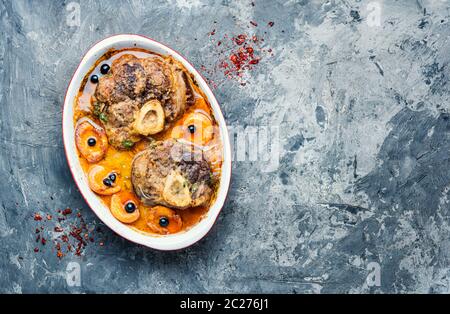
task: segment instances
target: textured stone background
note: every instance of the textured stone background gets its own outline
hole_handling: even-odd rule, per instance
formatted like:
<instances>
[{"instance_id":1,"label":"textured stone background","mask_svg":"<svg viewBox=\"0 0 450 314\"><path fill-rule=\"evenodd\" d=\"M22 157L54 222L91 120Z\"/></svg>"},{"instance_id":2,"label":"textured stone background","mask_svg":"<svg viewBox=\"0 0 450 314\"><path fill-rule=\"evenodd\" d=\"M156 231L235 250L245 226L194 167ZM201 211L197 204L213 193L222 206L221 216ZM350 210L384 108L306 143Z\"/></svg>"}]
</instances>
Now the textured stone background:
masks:
<instances>
[{"instance_id":1,"label":"textured stone background","mask_svg":"<svg viewBox=\"0 0 450 314\"><path fill-rule=\"evenodd\" d=\"M449 71L450 47L449 1L405 0L373 1L382 7L380 27L367 24L369 2L345 0L315 1L257 1L254 7L247 1L170 0L166 1L80 1L81 22L79 27L69 27L66 22L68 1L2 1L0 5L0 199L0 292L334 292L450 292L450 219L449 215L450 167ZM100 225L77 191L64 157L61 130L61 116L64 93L70 78L83 54L93 43L111 34L134 33L148 35L182 52L196 66L214 64L216 57L207 35L215 27L218 36L248 31L248 20L276 23L265 36L266 44L273 48L274 56L263 60L248 78L249 84L242 86L235 81L223 80L215 91L229 125L253 126L276 125L280 130L280 163L273 169L266 169L257 162L235 161L233 179L228 201L211 233L196 245L178 252L164 253L134 245L106 231L106 247L88 246L83 257L68 256L59 262L50 247L39 254L35 253L33 213L68 206L81 209L89 225ZM81 287L68 287L65 274L67 265L71 260L81 264ZM368 287L366 281L371 261L381 265L381 287ZM219 73L207 77L220 80Z\"/></svg>"}]
</instances>

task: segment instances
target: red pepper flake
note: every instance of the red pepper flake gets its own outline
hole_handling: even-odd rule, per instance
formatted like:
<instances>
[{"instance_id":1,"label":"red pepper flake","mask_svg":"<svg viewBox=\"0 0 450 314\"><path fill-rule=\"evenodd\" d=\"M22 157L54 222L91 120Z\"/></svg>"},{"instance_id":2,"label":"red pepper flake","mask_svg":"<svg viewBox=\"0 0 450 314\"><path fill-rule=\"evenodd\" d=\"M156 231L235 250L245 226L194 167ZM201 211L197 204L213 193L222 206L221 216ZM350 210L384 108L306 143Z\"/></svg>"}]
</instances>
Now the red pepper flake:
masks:
<instances>
[{"instance_id":1,"label":"red pepper flake","mask_svg":"<svg viewBox=\"0 0 450 314\"><path fill-rule=\"evenodd\" d=\"M274 23L275 22L272 21L268 22L268 26L271 27L275 26L274 25Z\"/></svg>"},{"instance_id":2,"label":"red pepper flake","mask_svg":"<svg viewBox=\"0 0 450 314\"><path fill-rule=\"evenodd\" d=\"M42 220L42 216L38 213L35 213L34 216L34 220L37 221L41 221Z\"/></svg>"},{"instance_id":3,"label":"red pepper flake","mask_svg":"<svg viewBox=\"0 0 450 314\"><path fill-rule=\"evenodd\" d=\"M39 248L35 247L34 250L35 253L39 252Z\"/></svg>"},{"instance_id":4,"label":"red pepper flake","mask_svg":"<svg viewBox=\"0 0 450 314\"><path fill-rule=\"evenodd\" d=\"M43 245L45 245L47 241L43 236L41 239L42 246Z\"/></svg>"},{"instance_id":5,"label":"red pepper flake","mask_svg":"<svg viewBox=\"0 0 450 314\"><path fill-rule=\"evenodd\" d=\"M56 226L55 228L54 226L54 231L57 232L63 232L63 229L60 227Z\"/></svg>"},{"instance_id":6,"label":"red pepper flake","mask_svg":"<svg viewBox=\"0 0 450 314\"><path fill-rule=\"evenodd\" d=\"M38 228L36 228L35 233L40 233L40 229Z\"/></svg>"},{"instance_id":7,"label":"red pepper flake","mask_svg":"<svg viewBox=\"0 0 450 314\"><path fill-rule=\"evenodd\" d=\"M72 210L70 208L66 208L66 209L62 211L62 215L66 216L72 213Z\"/></svg>"},{"instance_id":8,"label":"red pepper flake","mask_svg":"<svg viewBox=\"0 0 450 314\"><path fill-rule=\"evenodd\" d=\"M215 35L216 30L214 29L208 34L212 36Z\"/></svg>"},{"instance_id":9,"label":"red pepper flake","mask_svg":"<svg viewBox=\"0 0 450 314\"><path fill-rule=\"evenodd\" d=\"M52 215L48 214L47 214L46 218L48 219L46 220L52 220Z\"/></svg>"},{"instance_id":10,"label":"red pepper flake","mask_svg":"<svg viewBox=\"0 0 450 314\"><path fill-rule=\"evenodd\" d=\"M76 255L80 256L84 247L88 244L86 243L81 235L83 229L86 229L86 225L85 225L84 221L81 221L81 227L79 228L73 226L72 230L70 233L70 234L77 242L77 247L75 253Z\"/></svg>"},{"instance_id":11,"label":"red pepper flake","mask_svg":"<svg viewBox=\"0 0 450 314\"><path fill-rule=\"evenodd\" d=\"M225 79L234 79L241 83L245 83L246 75L245 77L246 72L252 70L256 64L259 64L263 57L268 54L266 48L262 48L261 45L265 40L255 34L243 33L236 34L233 36L226 34L221 38L217 40L210 38L215 47L221 47L215 49L219 56L219 62L207 67L203 65L201 67L203 74L205 74L208 84L212 85L213 87L218 86L217 81L218 78L212 78L207 76L213 76L217 70L221 70ZM255 20L248 20L249 25L247 28L252 25L257 27L259 23ZM270 27L275 24L272 22L266 22ZM215 34L216 28L208 34L211 35ZM244 86L247 84L240 84Z\"/></svg>"},{"instance_id":12,"label":"red pepper flake","mask_svg":"<svg viewBox=\"0 0 450 314\"><path fill-rule=\"evenodd\" d=\"M246 40L246 36L247 35L242 34L238 35L235 39L234 37L234 42L238 45L242 45L245 41Z\"/></svg>"},{"instance_id":13,"label":"red pepper flake","mask_svg":"<svg viewBox=\"0 0 450 314\"><path fill-rule=\"evenodd\" d=\"M64 253L63 255L62 251L58 250L57 252L57 256L60 260L61 259L64 257Z\"/></svg>"}]
</instances>

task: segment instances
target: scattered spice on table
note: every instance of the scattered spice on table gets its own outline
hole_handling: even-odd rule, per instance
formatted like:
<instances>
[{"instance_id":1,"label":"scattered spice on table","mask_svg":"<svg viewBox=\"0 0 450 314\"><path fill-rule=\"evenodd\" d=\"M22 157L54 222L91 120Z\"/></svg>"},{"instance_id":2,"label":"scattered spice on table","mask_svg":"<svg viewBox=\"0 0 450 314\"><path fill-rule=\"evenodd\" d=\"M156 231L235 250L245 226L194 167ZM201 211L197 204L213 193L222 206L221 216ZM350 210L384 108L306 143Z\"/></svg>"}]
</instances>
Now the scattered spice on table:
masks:
<instances>
[{"instance_id":1,"label":"scattered spice on table","mask_svg":"<svg viewBox=\"0 0 450 314\"><path fill-rule=\"evenodd\" d=\"M69 208L67 208L62 211L62 215L66 216L71 214L72 212L73 211Z\"/></svg>"},{"instance_id":2,"label":"scattered spice on table","mask_svg":"<svg viewBox=\"0 0 450 314\"><path fill-rule=\"evenodd\" d=\"M98 238L98 246L104 246L103 230L100 227L90 226L86 223L80 210L73 216L74 212L70 207L63 210L58 209L55 215L50 214L46 214L47 220L43 220L41 213L38 212L33 215L34 220L40 225L35 226L36 242L40 244L41 248L37 247L33 249L35 253L43 252L43 248L50 239L53 245L49 247L56 253L56 258L61 259L70 254L78 256L83 256L88 242L96 245L96 238ZM52 220L54 216L56 219Z\"/></svg>"},{"instance_id":3,"label":"scattered spice on table","mask_svg":"<svg viewBox=\"0 0 450 314\"><path fill-rule=\"evenodd\" d=\"M222 37L218 36L219 32L219 25L215 22L215 28L207 34L214 47L213 53L217 56L218 61L213 64L201 65L201 70L205 76L209 84L214 88L221 84L224 80L235 80L243 86L247 84L250 72L265 58L273 55L272 49L267 46L264 38L259 35L258 26L258 22L254 20L250 20L246 31L233 35L228 35L226 32ZM268 29L274 25L274 21L268 21L266 26L262 25L262 30L266 35Z\"/></svg>"}]
</instances>

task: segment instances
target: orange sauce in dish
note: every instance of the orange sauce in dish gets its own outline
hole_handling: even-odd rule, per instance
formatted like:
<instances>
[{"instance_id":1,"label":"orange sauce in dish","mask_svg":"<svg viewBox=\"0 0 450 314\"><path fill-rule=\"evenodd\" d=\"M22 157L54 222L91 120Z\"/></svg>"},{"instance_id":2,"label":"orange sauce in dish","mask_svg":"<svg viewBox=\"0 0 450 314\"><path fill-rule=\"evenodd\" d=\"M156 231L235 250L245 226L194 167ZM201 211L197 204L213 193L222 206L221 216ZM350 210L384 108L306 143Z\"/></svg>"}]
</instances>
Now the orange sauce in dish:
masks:
<instances>
[{"instance_id":1,"label":"orange sauce in dish","mask_svg":"<svg viewBox=\"0 0 450 314\"><path fill-rule=\"evenodd\" d=\"M144 137L129 150L118 150L109 144L103 159L94 163L90 162L78 152L79 161L86 175L93 165L100 165L108 169L112 169L117 173L119 178L116 183L121 186L121 191L129 192L134 194L131 178L131 167L134 156L141 151L149 147L152 140L163 140L175 137L182 137L186 122L193 112L197 112L209 117L212 122L214 130L207 145L215 155L210 161L212 175L218 183L220 177L222 161L222 145L220 141L220 134L210 106L206 97L195 82L189 72L185 69L186 74L191 78L191 87L194 93L195 102L186 111L181 118L174 123L167 129L157 134L152 135L150 139ZM75 124L83 118L87 117L101 126L101 122L93 113L94 94L97 84L90 82L89 77L93 74L100 75L100 66L105 63L109 64L123 54L132 54L139 58L144 58L155 54L138 48L109 51L99 59L86 75L82 83L75 101L74 120ZM207 213L210 205L206 206L193 207L182 210L174 209L182 220L182 231L186 231L200 221ZM139 218L135 221L126 225L136 230L144 233L155 234L149 227L147 223L147 215L151 207L143 205L136 196L137 202L136 206L140 213ZM97 195L109 209L110 208L112 195ZM209 203L214 203L218 187L216 182L215 191Z\"/></svg>"}]
</instances>

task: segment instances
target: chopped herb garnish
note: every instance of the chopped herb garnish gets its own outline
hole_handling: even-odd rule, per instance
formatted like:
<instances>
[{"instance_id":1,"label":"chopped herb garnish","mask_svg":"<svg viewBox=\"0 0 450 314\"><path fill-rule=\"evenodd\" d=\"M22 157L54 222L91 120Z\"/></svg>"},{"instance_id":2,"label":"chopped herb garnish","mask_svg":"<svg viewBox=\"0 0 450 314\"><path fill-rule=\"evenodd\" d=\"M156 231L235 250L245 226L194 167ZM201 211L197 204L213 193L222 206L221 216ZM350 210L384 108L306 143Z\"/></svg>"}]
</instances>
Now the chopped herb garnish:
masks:
<instances>
[{"instance_id":1,"label":"chopped herb garnish","mask_svg":"<svg viewBox=\"0 0 450 314\"><path fill-rule=\"evenodd\" d=\"M122 146L125 148L129 149L133 147L134 146L134 142L133 142L130 140L125 140L122 142Z\"/></svg>"},{"instance_id":2,"label":"chopped herb garnish","mask_svg":"<svg viewBox=\"0 0 450 314\"><path fill-rule=\"evenodd\" d=\"M199 186L199 184L200 183L196 182L192 185L191 190L191 192L194 193L198 190Z\"/></svg>"},{"instance_id":3,"label":"chopped herb garnish","mask_svg":"<svg viewBox=\"0 0 450 314\"><path fill-rule=\"evenodd\" d=\"M108 119L106 114L102 112L102 113L99 114L99 119L103 122L107 122L108 120Z\"/></svg>"},{"instance_id":4,"label":"chopped herb garnish","mask_svg":"<svg viewBox=\"0 0 450 314\"><path fill-rule=\"evenodd\" d=\"M95 116L99 116L101 113L101 106L98 102L94 102L93 107L94 111L93 109L93 113Z\"/></svg>"}]
</instances>

